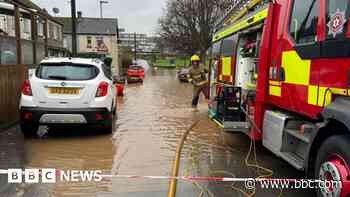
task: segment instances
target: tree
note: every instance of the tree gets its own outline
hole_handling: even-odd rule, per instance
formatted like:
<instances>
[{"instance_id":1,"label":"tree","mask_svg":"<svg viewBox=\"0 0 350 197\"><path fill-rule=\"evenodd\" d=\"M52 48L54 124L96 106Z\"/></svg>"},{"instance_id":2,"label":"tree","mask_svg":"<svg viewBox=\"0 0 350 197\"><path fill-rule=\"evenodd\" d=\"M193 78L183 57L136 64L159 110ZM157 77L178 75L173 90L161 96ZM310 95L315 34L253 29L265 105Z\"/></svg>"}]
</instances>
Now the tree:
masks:
<instances>
[{"instance_id":1,"label":"tree","mask_svg":"<svg viewBox=\"0 0 350 197\"><path fill-rule=\"evenodd\" d=\"M164 16L159 19L159 33L163 44L173 50L182 54L191 55L198 52L203 58L206 52L211 45L212 36L213 36L215 28L215 23L227 1L223 0L168 0L167 3Z\"/></svg>"}]
</instances>

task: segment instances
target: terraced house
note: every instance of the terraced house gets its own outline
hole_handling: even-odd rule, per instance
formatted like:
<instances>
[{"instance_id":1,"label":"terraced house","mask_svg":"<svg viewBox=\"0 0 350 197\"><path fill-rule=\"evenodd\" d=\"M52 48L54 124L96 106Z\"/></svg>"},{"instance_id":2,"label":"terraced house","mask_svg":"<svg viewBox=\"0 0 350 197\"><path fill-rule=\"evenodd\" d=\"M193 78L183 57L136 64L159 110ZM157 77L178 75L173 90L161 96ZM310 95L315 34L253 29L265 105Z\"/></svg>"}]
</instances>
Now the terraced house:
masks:
<instances>
[{"instance_id":1,"label":"terraced house","mask_svg":"<svg viewBox=\"0 0 350 197\"><path fill-rule=\"evenodd\" d=\"M118 75L119 71L118 65L118 40L119 36L118 23L118 18L101 18L83 17L83 12L78 12L77 25L77 51L80 56L91 54L97 55L99 57L112 57L113 60L112 65L112 72L114 76ZM71 51L72 49L72 21L70 17L56 17L57 20L64 24L63 34L64 36L64 47Z\"/></svg>"},{"instance_id":2,"label":"terraced house","mask_svg":"<svg viewBox=\"0 0 350 197\"><path fill-rule=\"evenodd\" d=\"M0 114L0 128L13 122L18 119L18 101L23 80L27 78L28 68L33 67L46 57L51 56L63 56L67 53L63 46L63 35L62 33L63 25L47 13L47 11L34 4L29 0L6 0L0 2L0 107L3 111Z\"/></svg>"}]
</instances>

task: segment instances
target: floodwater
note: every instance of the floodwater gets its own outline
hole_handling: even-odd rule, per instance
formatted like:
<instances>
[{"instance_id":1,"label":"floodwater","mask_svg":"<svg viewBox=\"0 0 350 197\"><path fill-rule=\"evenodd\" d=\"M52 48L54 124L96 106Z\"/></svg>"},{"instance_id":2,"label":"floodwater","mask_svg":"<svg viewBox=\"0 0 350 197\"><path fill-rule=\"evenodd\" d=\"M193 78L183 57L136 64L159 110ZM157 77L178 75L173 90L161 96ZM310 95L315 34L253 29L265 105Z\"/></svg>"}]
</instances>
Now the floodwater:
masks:
<instances>
[{"instance_id":1,"label":"floodwater","mask_svg":"<svg viewBox=\"0 0 350 197\"><path fill-rule=\"evenodd\" d=\"M25 168L53 168L63 170L100 170L109 175L170 176L178 142L182 135L194 122L199 121L198 125L190 132L182 153L180 172L180 176L203 176L251 178L274 173L273 178L302 178L302 173L297 171L262 147L260 143L256 144L257 157L255 162L253 151L248 164L256 164L267 169L263 170L248 166L245 159L250 149L250 140L245 135L224 133L208 118L206 102L202 97L198 112L194 112L190 107L192 91L191 85L178 82L176 78L176 71L160 70L150 70L147 74L144 84L131 84L126 87L126 96L118 99L118 118L115 123L115 132L111 135L104 135L90 129L83 128L59 128L51 129L49 135L41 139L24 139L19 133L19 128L14 128L1 134L0 139L0 167L5 169L21 166ZM0 186L0 196L57 197L95 196L102 197L160 197L167 196L169 180L164 179L131 179L114 177L105 179L100 182L58 182L54 184L29 184L11 185L7 187ZM223 197L230 196L247 196L251 191L246 190L243 183L226 183L202 181L198 182L179 181L177 191L178 197L207 196ZM292 191L283 191L277 190L265 191L258 189L255 196L314 196L313 192L300 190ZM4 180L3 175L0 182Z\"/></svg>"}]
</instances>

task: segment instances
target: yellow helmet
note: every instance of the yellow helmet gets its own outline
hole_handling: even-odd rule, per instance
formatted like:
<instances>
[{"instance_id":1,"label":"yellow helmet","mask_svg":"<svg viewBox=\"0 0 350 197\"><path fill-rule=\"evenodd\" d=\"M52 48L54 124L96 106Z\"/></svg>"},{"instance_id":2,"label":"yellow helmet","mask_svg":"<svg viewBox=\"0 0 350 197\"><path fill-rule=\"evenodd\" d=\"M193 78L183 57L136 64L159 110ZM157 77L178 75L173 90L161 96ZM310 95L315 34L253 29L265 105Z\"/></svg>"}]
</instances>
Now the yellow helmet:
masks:
<instances>
[{"instance_id":1,"label":"yellow helmet","mask_svg":"<svg viewBox=\"0 0 350 197\"><path fill-rule=\"evenodd\" d=\"M200 61L200 57L197 55L193 55L191 58L192 63L193 62L196 61Z\"/></svg>"}]
</instances>

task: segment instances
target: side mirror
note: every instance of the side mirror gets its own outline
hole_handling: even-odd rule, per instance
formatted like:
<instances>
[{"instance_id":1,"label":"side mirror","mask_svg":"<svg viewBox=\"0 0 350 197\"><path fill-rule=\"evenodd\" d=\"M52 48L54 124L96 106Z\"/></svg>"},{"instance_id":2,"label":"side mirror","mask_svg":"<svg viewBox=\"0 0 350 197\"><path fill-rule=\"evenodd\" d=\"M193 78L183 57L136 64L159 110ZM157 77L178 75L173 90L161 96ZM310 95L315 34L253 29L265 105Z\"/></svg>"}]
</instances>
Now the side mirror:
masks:
<instances>
[{"instance_id":1,"label":"side mirror","mask_svg":"<svg viewBox=\"0 0 350 197\"><path fill-rule=\"evenodd\" d=\"M28 78L32 78L30 77L34 76L35 72L35 69L29 69L28 72Z\"/></svg>"}]
</instances>

